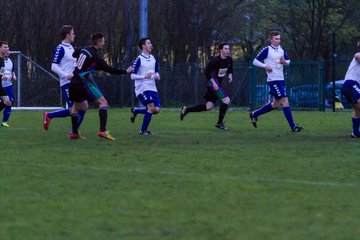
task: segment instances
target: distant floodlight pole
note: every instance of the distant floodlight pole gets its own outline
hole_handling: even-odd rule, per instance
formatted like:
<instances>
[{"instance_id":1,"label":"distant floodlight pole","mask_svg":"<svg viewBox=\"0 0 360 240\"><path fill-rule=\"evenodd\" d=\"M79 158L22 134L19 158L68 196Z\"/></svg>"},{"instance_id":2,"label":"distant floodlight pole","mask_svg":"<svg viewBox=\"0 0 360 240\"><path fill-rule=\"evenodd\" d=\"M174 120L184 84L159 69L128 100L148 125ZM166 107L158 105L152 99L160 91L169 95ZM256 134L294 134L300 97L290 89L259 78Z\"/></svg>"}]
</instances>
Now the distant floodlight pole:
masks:
<instances>
[{"instance_id":1,"label":"distant floodlight pole","mask_svg":"<svg viewBox=\"0 0 360 240\"><path fill-rule=\"evenodd\" d=\"M148 37L148 0L138 0L140 1L139 6L139 38Z\"/></svg>"}]
</instances>

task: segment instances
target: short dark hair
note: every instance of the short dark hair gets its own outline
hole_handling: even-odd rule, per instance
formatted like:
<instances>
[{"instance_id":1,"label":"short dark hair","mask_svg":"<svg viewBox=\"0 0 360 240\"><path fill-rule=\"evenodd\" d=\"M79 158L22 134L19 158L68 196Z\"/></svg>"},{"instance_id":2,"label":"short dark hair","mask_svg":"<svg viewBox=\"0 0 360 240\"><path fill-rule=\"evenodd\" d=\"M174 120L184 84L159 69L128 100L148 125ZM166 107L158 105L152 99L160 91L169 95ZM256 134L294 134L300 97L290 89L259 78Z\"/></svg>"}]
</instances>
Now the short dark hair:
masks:
<instances>
[{"instance_id":1,"label":"short dark hair","mask_svg":"<svg viewBox=\"0 0 360 240\"><path fill-rule=\"evenodd\" d=\"M0 41L0 47L2 47L4 45L10 45L5 41Z\"/></svg>"},{"instance_id":2,"label":"short dark hair","mask_svg":"<svg viewBox=\"0 0 360 240\"><path fill-rule=\"evenodd\" d=\"M141 38L138 42L138 46L140 49L141 50L142 50L142 46L146 43L147 40L150 40L150 38L146 37L145 38Z\"/></svg>"},{"instance_id":3,"label":"short dark hair","mask_svg":"<svg viewBox=\"0 0 360 240\"><path fill-rule=\"evenodd\" d=\"M221 50L222 50L224 46L229 45L227 42L221 42L218 47L220 51Z\"/></svg>"},{"instance_id":4,"label":"short dark hair","mask_svg":"<svg viewBox=\"0 0 360 240\"><path fill-rule=\"evenodd\" d=\"M60 31L60 35L63 41L66 37L68 33L69 35L71 31L74 30L73 26L69 25L65 25L61 27L59 33Z\"/></svg>"},{"instance_id":5,"label":"short dark hair","mask_svg":"<svg viewBox=\"0 0 360 240\"><path fill-rule=\"evenodd\" d=\"M92 45L96 45L98 40L104 38L104 34L101 32L97 32L92 34L91 35L91 41Z\"/></svg>"},{"instance_id":6,"label":"short dark hair","mask_svg":"<svg viewBox=\"0 0 360 240\"><path fill-rule=\"evenodd\" d=\"M269 40L271 40L273 36L277 36L281 34L280 33L279 31L271 31L269 34Z\"/></svg>"}]
</instances>

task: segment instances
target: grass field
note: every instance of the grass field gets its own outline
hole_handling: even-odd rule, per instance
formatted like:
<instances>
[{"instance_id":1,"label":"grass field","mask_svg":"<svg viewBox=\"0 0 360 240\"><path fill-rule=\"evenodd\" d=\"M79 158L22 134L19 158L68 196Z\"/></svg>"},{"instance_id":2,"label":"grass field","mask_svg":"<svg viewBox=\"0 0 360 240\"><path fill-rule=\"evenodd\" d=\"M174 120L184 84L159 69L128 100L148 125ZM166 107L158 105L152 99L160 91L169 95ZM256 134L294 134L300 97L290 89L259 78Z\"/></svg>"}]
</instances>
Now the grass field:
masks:
<instances>
[{"instance_id":1,"label":"grass field","mask_svg":"<svg viewBox=\"0 0 360 240\"><path fill-rule=\"evenodd\" d=\"M245 111L230 111L226 118L226 124L231 130L223 131L214 128L217 111L188 115L183 122L178 121L178 111L166 110L154 117L150 129L157 134L150 136L140 136L138 132L142 119L141 115L134 124L129 123L129 110L112 109L109 113L109 129L118 140L113 142L96 137L98 122L98 111L92 110L87 113L81 132L87 140L68 140L65 135L70 127L70 119L56 119L52 121L49 132L42 131L41 112L13 112L10 123L12 128L0 128L1 157L0 162L0 240L35 239L203 239L356 239L360 236L360 177L359 140L349 138L351 131L351 113L309 112L294 112L294 118L305 127L305 132L291 133L281 111L275 111L260 118L257 129L253 128Z\"/></svg>"}]
</instances>

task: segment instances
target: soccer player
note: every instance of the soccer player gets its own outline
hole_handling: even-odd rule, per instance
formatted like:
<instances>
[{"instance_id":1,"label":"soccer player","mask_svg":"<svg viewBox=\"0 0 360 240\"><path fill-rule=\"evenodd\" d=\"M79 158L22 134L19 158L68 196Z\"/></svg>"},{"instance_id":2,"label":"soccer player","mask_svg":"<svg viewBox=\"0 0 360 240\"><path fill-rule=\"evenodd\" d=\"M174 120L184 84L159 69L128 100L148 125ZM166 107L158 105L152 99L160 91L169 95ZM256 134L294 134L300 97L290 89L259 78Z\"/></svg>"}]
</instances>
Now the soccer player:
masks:
<instances>
[{"instance_id":1,"label":"soccer player","mask_svg":"<svg viewBox=\"0 0 360 240\"><path fill-rule=\"evenodd\" d=\"M286 118L290 127L292 132L299 132L303 130L303 127L294 123L291 110L289 106L289 102L286 93L284 77L283 71L284 65L286 66L290 64L290 61L286 52L280 45L281 40L279 31L273 31L269 33L269 38L271 45L264 48L260 51L255 59L254 58L253 64L258 67L264 68L267 74L267 81L269 85L270 89L270 94L274 97L273 101L265 105L259 109L255 111L250 113L250 118L252 123L255 128L257 127L257 121L259 116L275 109L282 105L283 111Z\"/></svg>"},{"instance_id":2,"label":"soccer player","mask_svg":"<svg viewBox=\"0 0 360 240\"><path fill-rule=\"evenodd\" d=\"M5 90L9 98L9 100L12 104L14 100L13 81L16 81L16 75L14 71L14 65L11 59L9 58L10 54L10 50L9 50L5 53L4 58L4 63L5 75L6 79L2 81L2 86ZM3 120L1 124L1 126L6 127L10 127L8 123L7 122L10 117L11 113L11 104L10 106L6 106L3 112Z\"/></svg>"},{"instance_id":3,"label":"soccer player","mask_svg":"<svg viewBox=\"0 0 360 240\"><path fill-rule=\"evenodd\" d=\"M360 51L354 55L354 56L348 68L347 72L345 76L345 81L342 87L341 91L351 105L353 110L352 113L352 126L353 130L351 136L353 138L360 138L359 126L360 128Z\"/></svg>"},{"instance_id":4,"label":"soccer player","mask_svg":"<svg viewBox=\"0 0 360 240\"><path fill-rule=\"evenodd\" d=\"M130 74L133 70L132 66L126 69L128 70L117 69L110 67L98 54L98 50L104 49L105 41L104 34L99 32L91 34L91 46L75 51L73 54L77 61L72 80L71 80L69 89L70 99L74 105L70 108L70 112L72 120L72 132L68 134L68 138L75 139L79 138L78 128L79 120L79 112L81 111L85 112L88 108L88 101L94 101L99 107L100 128L97 136L111 140L116 140L106 129L107 119L107 111L109 106L107 101L97 86L93 79L92 73L96 70L101 70L113 74Z\"/></svg>"},{"instance_id":5,"label":"soccer player","mask_svg":"<svg viewBox=\"0 0 360 240\"><path fill-rule=\"evenodd\" d=\"M223 130L227 130L224 124L224 118L231 100L225 91L222 86L222 82L226 75L228 76L229 83L233 82L232 81L233 73L233 61L230 55L230 45L225 42L221 42L219 46L220 55L212 59L208 64L205 70L205 75L208 81L207 87L207 91L204 97L206 101L206 104L202 104L191 107L183 106L180 112L180 119L183 120L186 115L191 112L197 112L208 111L214 108L214 104L219 100L221 100L221 103L219 112L218 121L215 126L216 127Z\"/></svg>"},{"instance_id":6,"label":"soccer player","mask_svg":"<svg viewBox=\"0 0 360 240\"><path fill-rule=\"evenodd\" d=\"M7 80L9 74L5 69L5 57L9 50L9 48L8 43L4 41L0 41L0 80L2 81ZM2 86L2 84L0 84L0 100L1 98L0 107L0 111L4 110L7 106L11 106L12 103L11 102L5 90Z\"/></svg>"},{"instance_id":7,"label":"soccer player","mask_svg":"<svg viewBox=\"0 0 360 240\"><path fill-rule=\"evenodd\" d=\"M71 45L74 41L75 37L74 28L70 25L63 25L60 30L60 34L62 41L55 49L53 55L51 70L59 76L60 80L60 86L61 90L66 102L66 107L68 108L52 112L45 112L43 115L43 126L46 131L48 130L51 119L56 118L61 118L70 116L69 108L73 105L69 98L69 88L70 82L73 76L73 72L75 68L76 59L73 57L74 49L72 45ZM79 122L78 126L80 126L85 114L83 111L79 111Z\"/></svg>"},{"instance_id":8,"label":"soccer player","mask_svg":"<svg viewBox=\"0 0 360 240\"><path fill-rule=\"evenodd\" d=\"M130 119L133 124L138 113L139 114L144 114L143 122L141 127L140 134L144 135L148 135L152 134L148 129L153 114L158 114L160 111L160 101L156 85L155 80L160 80L158 62L152 54L153 46L149 38L143 38L138 41L138 46L142 52L136 59L133 66L134 71L131 75L131 79L135 81L135 93L138 99L145 107L135 107L131 108L131 117Z\"/></svg>"}]
</instances>

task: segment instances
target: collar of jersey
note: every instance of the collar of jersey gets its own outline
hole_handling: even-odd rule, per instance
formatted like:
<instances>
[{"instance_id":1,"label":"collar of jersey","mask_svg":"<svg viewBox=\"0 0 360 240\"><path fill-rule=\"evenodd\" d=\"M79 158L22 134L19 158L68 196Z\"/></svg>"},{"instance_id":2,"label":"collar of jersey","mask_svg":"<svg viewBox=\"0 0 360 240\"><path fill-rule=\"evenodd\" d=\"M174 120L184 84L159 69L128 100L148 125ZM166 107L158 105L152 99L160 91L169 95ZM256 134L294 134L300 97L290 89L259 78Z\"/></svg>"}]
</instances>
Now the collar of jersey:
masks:
<instances>
[{"instance_id":1,"label":"collar of jersey","mask_svg":"<svg viewBox=\"0 0 360 240\"><path fill-rule=\"evenodd\" d=\"M61 42L62 45L69 47L72 45L70 44L66 44L68 43Z\"/></svg>"},{"instance_id":2,"label":"collar of jersey","mask_svg":"<svg viewBox=\"0 0 360 240\"><path fill-rule=\"evenodd\" d=\"M141 55L143 57L147 59L149 59L151 55L152 54L148 54L148 56L144 55L146 53L142 52Z\"/></svg>"},{"instance_id":3,"label":"collar of jersey","mask_svg":"<svg viewBox=\"0 0 360 240\"><path fill-rule=\"evenodd\" d=\"M269 46L271 47L275 50L278 50L280 46L276 47L271 45Z\"/></svg>"}]
</instances>

